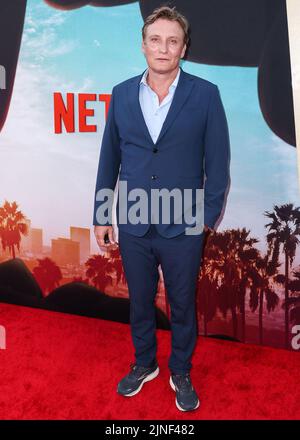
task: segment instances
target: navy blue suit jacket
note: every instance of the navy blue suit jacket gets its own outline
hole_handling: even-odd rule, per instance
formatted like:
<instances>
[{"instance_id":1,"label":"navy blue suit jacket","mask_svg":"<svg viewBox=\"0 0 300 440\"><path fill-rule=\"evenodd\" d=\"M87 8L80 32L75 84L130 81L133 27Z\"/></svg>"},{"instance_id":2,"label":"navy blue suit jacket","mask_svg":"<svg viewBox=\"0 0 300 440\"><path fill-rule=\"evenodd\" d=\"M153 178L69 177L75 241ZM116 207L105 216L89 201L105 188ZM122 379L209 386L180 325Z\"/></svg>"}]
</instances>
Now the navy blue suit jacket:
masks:
<instances>
[{"instance_id":1,"label":"navy blue suit jacket","mask_svg":"<svg viewBox=\"0 0 300 440\"><path fill-rule=\"evenodd\" d=\"M227 122L218 87L211 82L186 72L180 66L181 72L171 105L156 143L154 144L145 122L139 100L139 84L144 72L113 87L111 99L101 147L95 191L93 225L110 225L110 221L100 223L97 217L97 210L104 201L98 201L96 195L99 189L108 188L114 190L119 176L119 181L127 180L127 193L134 188L141 188L147 192L149 201L148 219L146 224L119 223L119 191L116 209L117 223L119 229L140 237L146 233L150 225L151 203L150 192L152 188L159 189L166 188L170 191L175 188L184 189L204 188L204 224L213 228L221 213L229 180L230 146ZM161 235L168 238L178 235L192 225L186 223L183 217L181 224L175 223L172 208L169 225L162 223L160 218L156 227ZM127 201L128 208L137 201Z\"/></svg>"}]
</instances>

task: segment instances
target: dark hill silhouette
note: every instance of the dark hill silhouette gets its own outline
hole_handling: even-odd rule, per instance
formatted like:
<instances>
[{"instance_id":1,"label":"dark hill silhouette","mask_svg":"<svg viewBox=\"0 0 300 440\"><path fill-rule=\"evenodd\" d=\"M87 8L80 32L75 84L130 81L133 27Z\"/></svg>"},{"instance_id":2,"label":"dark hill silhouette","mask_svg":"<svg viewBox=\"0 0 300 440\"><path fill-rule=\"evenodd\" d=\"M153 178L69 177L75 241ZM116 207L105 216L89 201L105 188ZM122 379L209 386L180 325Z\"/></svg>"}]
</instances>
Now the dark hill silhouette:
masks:
<instances>
[{"instance_id":1,"label":"dark hill silhouette","mask_svg":"<svg viewBox=\"0 0 300 440\"><path fill-rule=\"evenodd\" d=\"M0 302L43 309L47 310L73 314L125 323L129 323L130 315L130 303L128 298L111 297L100 291L94 287L83 282L73 282L65 284L51 291L47 297L43 297L42 292L34 277L21 258L16 258L0 263ZM170 330L170 323L168 318L162 310L156 307L156 320L158 329ZM209 337L240 342L236 339L226 335L216 334L210 334Z\"/></svg>"},{"instance_id":2,"label":"dark hill silhouette","mask_svg":"<svg viewBox=\"0 0 300 440\"><path fill-rule=\"evenodd\" d=\"M65 284L51 291L47 297L43 297L42 292L34 277L22 260L18 258L16 258L0 263L0 301L13 304L38 308L91 317L115 321L125 323L129 323L130 311L130 303L128 298L111 297L101 292L94 287L82 282L73 282ZM157 307L156 312L157 328L162 329L170 329L170 324L168 319L164 313Z\"/></svg>"},{"instance_id":3,"label":"dark hill silhouette","mask_svg":"<svg viewBox=\"0 0 300 440\"><path fill-rule=\"evenodd\" d=\"M0 302L25 306L36 308L45 308L45 299L36 297L19 291L10 286L4 286L0 284Z\"/></svg>"},{"instance_id":4,"label":"dark hill silhouette","mask_svg":"<svg viewBox=\"0 0 300 440\"><path fill-rule=\"evenodd\" d=\"M53 290L45 299L45 301L51 310L64 312L110 320L129 324L130 303L128 298L119 298L109 296L101 292L94 287L82 282L73 282L61 286ZM160 309L156 308L156 312L157 328L164 329L169 329L170 327L169 321L165 314Z\"/></svg>"},{"instance_id":5,"label":"dark hill silhouette","mask_svg":"<svg viewBox=\"0 0 300 440\"><path fill-rule=\"evenodd\" d=\"M206 336L212 338L216 339L227 340L233 342L237 342L242 343L242 341L238 339L227 335L217 334L209 334Z\"/></svg>"},{"instance_id":6,"label":"dark hill silhouette","mask_svg":"<svg viewBox=\"0 0 300 440\"><path fill-rule=\"evenodd\" d=\"M42 291L39 286L34 277L23 261L23 260L19 258L14 258L1 263L0 266L0 288L4 295L6 289L9 288L17 295L18 291L20 295L27 297L31 297L42 298L43 296Z\"/></svg>"}]
</instances>

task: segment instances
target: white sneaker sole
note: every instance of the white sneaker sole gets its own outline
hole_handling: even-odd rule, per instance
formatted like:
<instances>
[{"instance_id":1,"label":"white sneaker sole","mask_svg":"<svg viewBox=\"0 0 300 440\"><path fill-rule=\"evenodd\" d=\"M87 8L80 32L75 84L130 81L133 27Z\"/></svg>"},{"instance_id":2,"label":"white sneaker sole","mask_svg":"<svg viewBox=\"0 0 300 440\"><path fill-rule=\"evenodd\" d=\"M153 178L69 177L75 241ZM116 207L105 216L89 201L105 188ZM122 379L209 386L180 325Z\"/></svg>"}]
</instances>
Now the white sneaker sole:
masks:
<instances>
[{"instance_id":1,"label":"white sneaker sole","mask_svg":"<svg viewBox=\"0 0 300 440\"><path fill-rule=\"evenodd\" d=\"M128 394L122 394L123 396L130 397L136 395L141 389L145 382L151 381L153 379L158 376L159 372L159 367L157 366L156 370L152 373L146 377L144 379L141 383L139 387L134 391Z\"/></svg>"},{"instance_id":2,"label":"white sneaker sole","mask_svg":"<svg viewBox=\"0 0 300 440\"><path fill-rule=\"evenodd\" d=\"M184 411L192 411L190 410L189 410L182 408L179 404L177 400L177 398L176 396L175 401L176 405L179 410ZM171 375L170 378L169 382L171 387L174 391L176 394L176 389L174 384L172 380L172 379ZM198 398L198 402L197 404L192 410L198 409L197 408L200 406L200 402Z\"/></svg>"}]
</instances>

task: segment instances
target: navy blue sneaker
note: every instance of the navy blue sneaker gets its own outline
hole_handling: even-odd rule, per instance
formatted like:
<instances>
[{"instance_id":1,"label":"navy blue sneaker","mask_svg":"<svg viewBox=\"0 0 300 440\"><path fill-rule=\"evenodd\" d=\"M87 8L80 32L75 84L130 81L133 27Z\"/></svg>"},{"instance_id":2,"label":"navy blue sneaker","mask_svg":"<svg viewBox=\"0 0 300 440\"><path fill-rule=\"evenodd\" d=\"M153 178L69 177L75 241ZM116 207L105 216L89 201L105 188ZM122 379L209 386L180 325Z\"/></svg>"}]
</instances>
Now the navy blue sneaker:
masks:
<instances>
[{"instance_id":1,"label":"navy blue sneaker","mask_svg":"<svg viewBox=\"0 0 300 440\"><path fill-rule=\"evenodd\" d=\"M170 385L172 389L176 392L176 396L175 401L177 408L182 411L190 411L195 409L199 407L200 403L196 392L191 382L190 373L180 374L175 374L171 373L170 380Z\"/></svg>"},{"instance_id":2,"label":"navy blue sneaker","mask_svg":"<svg viewBox=\"0 0 300 440\"><path fill-rule=\"evenodd\" d=\"M134 363L130 364L131 371L118 383L117 390L118 393L124 396L133 396L137 394L141 389L144 383L153 379L159 374L159 369L156 360L151 367L138 366Z\"/></svg>"}]
</instances>

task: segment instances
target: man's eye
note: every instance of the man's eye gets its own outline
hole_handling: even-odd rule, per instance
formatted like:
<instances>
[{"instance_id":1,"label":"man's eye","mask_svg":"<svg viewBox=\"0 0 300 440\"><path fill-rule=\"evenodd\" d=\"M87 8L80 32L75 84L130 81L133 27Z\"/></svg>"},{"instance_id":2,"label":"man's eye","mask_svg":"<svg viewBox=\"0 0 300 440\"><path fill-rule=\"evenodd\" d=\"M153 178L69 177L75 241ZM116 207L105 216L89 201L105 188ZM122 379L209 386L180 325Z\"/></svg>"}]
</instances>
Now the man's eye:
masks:
<instances>
[{"instance_id":1,"label":"man's eye","mask_svg":"<svg viewBox=\"0 0 300 440\"><path fill-rule=\"evenodd\" d=\"M172 40L170 41L174 44L177 43L177 40Z\"/></svg>"}]
</instances>

